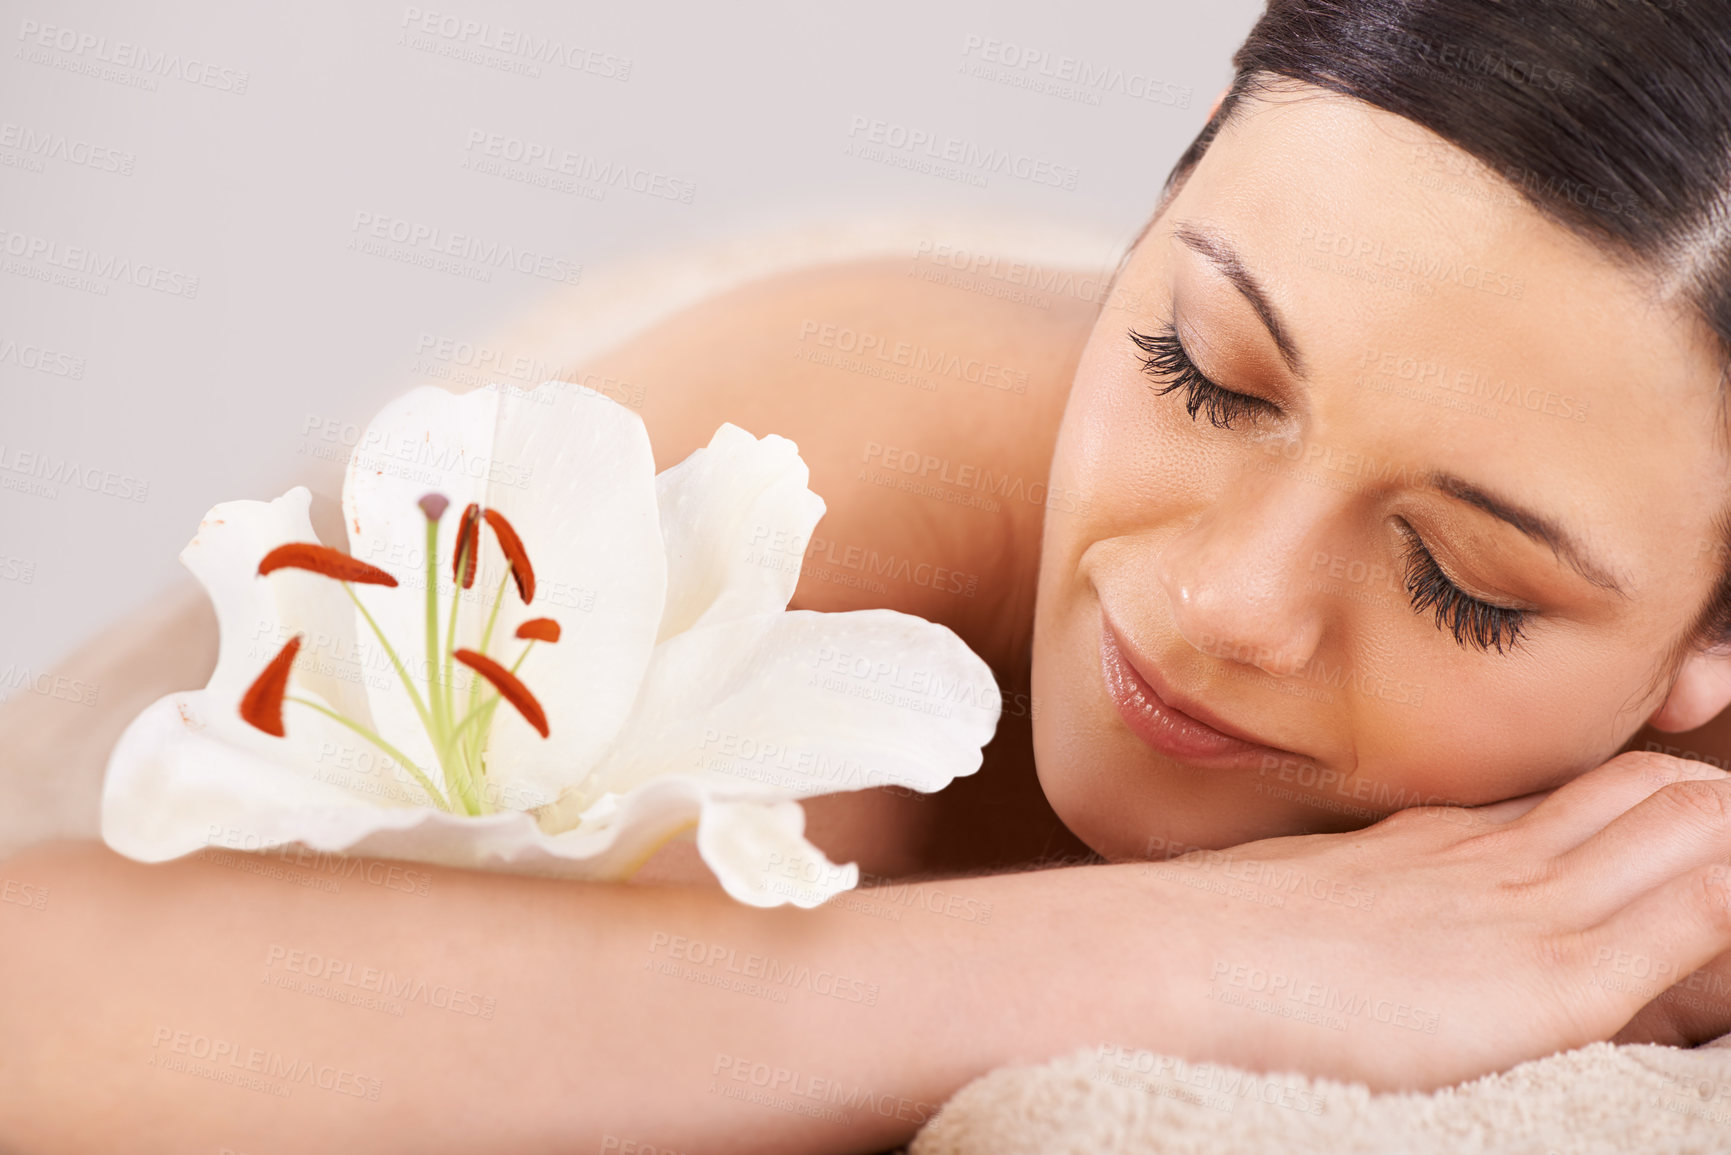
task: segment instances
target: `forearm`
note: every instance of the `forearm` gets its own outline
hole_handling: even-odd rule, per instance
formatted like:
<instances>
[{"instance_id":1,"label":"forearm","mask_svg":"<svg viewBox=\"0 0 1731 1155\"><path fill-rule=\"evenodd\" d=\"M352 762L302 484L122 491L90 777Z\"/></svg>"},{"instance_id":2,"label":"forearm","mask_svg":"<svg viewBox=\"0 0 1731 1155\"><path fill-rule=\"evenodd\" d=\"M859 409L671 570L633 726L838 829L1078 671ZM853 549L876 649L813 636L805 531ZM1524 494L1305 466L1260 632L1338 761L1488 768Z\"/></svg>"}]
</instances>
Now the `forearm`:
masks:
<instances>
[{"instance_id":1,"label":"forearm","mask_svg":"<svg viewBox=\"0 0 1731 1155\"><path fill-rule=\"evenodd\" d=\"M45 907L0 906L1 1117L24 1149L111 1151L124 1135L128 1149L330 1150L620 1150L628 1140L676 1151L873 1151L906 1139L961 1084L1003 1062L1042 1059L1087 1043L1171 1029L1174 1050L1185 1031L1158 970L1181 965L1184 950L1135 943L1127 908L1149 909L1145 871L1100 866L944 882L941 904L907 887L887 887L814 911L748 909L709 889L581 884L433 869L425 895L347 874L334 892L199 859L146 868L87 844L37 848L0 868L8 879L47 890ZM110 1115L91 1112L91 1087L102 1087ZM261 858L285 876L320 874Z\"/></svg>"}]
</instances>

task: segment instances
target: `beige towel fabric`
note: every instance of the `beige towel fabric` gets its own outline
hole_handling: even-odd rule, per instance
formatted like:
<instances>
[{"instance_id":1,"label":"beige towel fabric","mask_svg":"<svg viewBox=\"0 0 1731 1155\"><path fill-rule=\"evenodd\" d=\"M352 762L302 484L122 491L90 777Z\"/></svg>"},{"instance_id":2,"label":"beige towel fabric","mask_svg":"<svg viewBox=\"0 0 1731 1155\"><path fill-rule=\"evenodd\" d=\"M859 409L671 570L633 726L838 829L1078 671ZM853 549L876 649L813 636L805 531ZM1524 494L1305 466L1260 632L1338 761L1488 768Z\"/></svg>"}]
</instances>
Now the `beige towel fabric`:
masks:
<instances>
[{"instance_id":1,"label":"beige towel fabric","mask_svg":"<svg viewBox=\"0 0 1731 1155\"><path fill-rule=\"evenodd\" d=\"M1216 1064L1189 1064L1168 1056L1112 1047L1084 1050L1043 1065L1000 1068L966 1086L929 1122L909 1148L909 1155L1457 1155L1701 1155L1731 1151L1731 1035L1696 1049L1596 1043L1435 1093L1372 1094L1364 1086L1291 1075L1259 1075Z\"/></svg>"}]
</instances>

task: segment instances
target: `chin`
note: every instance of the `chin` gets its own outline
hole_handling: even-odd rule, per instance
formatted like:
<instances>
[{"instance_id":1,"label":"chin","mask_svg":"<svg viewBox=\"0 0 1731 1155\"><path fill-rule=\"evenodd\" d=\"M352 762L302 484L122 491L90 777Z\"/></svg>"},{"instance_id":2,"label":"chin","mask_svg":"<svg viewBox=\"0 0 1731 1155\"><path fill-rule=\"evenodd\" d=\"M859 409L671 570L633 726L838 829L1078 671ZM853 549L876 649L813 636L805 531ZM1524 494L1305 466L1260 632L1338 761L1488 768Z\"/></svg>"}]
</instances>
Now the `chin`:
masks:
<instances>
[{"instance_id":1,"label":"chin","mask_svg":"<svg viewBox=\"0 0 1731 1155\"><path fill-rule=\"evenodd\" d=\"M1041 725L1035 723L1034 744L1037 776L1046 799L1065 826L1091 849L1111 862L1145 858L1147 838L1120 812L1102 802L1115 793L1111 771L1076 750L1051 750L1052 741L1041 742Z\"/></svg>"},{"instance_id":2,"label":"chin","mask_svg":"<svg viewBox=\"0 0 1731 1155\"><path fill-rule=\"evenodd\" d=\"M1180 766L1168 766L1123 729L1101 687L1089 685L1085 668L1045 672L1037 650L1032 679L1033 695L1043 706L1034 719L1032 736L1038 780L1050 806L1069 830L1096 852L1111 861L1132 861L1165 856L1161 848L1171 842L1187 846L1205 845L1195 785L1187 789L1182 779L1190 773Z\"/></svg>"},{"instance_id":3,"label":"chin","mask_svg":"<svg viewBox=\"0 0 1731 1155\"><path fill-rule=\"evenodd\" d=\"M1067 827L1093 850L1112 862L1160 859L1197 849L1220 849L1289 831L1273 829L1274 823L1227 798L1211 799L1195 784L1183 780L1197 772L1179 766L1159 767L1122 758L1092 742L1042 743L1037 725L1035 743L1037 773L1048 802Z\"/></svg>"},{"instance_id":4,"label":"chin","mask_svg":"<svg viewBox=\"0 0 1731 1155\"><path fill-rule=\"evenodd\" d=\"M1257 772L1191 766L1156 753L1127 728L1106 691L1100 669L1097 638L1079 623L1066 640L1071 644L1051 647L1052 635L1037 635L1031 674L1032 697L1041 704L1033 719L1032 738L1037 776L1049 805L1072 833L1109 861L1160 859L1195 849L1220 849L1265 838L1313 832L1328 824L1327 815L1296 800L1281 801L1260 790Z\"/></svg>"}]
</instances>

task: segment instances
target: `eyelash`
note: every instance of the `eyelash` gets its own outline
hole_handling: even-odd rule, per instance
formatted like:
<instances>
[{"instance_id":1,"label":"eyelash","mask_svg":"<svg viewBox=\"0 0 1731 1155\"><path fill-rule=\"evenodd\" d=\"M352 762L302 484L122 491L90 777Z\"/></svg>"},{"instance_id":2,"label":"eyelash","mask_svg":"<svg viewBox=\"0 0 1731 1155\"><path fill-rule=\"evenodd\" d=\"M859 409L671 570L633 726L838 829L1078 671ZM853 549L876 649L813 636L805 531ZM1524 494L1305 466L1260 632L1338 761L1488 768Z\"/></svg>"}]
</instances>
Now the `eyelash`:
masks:
<instances>
[{"instance_id":1,"label":"eyelash","mask_svg":"<svg viewBox=\"0 0 1731 1155\"><path fill-rule=\"evenodd\" d=\"M1181 389L1185 392L1185 407L1192 420L1205 411L1210 424L1220 429L1230 429L1235 418L1249 416L1252 420L1261 415L1279 416L1279 409L1268 401L1226 389L1214 383L1200 372L1184 348L1172 323L1168 322L1152 335L1129 330L1130 339L1142 352L1143 369L1150 377L1168 382L1155 392L1162 396Z\"/></svg>"},{"instance_id":2,"label":"eyelash","mask_svg":"<svg viewBox=\"0 0 1731 1155\"><path fill-rule=\"evenodd\" d=\"M1494 647L1499 654L1513 647L1521 640L1529 612L1491 605L1464 592L1448 578L1414 531L1403 523L1401 530L1404 540L1401 559L1405 567L1405 584L1415 612L1421 613L1433 608L1438 629L1448 628L1459 644L1487 652Z\"/></svg>"},{"instance_id":3,"label":"eyelash","mask_svg":"<svg viewBox=\"0 0 1731 1155\"><path fill-rule=\"evenodd\" d=\"M1487 652L1494 648L1500 655L1521 641L1529 612L1491 605L1466 593L1448 578L1416 533L1403 524L1402 562L1405 568L1405 584L1415 614L1433 610L1438 630L1447 629L1460 645ZM1203 412L1216 428L1230 429L1235 418L1280 413L1270 402L1220 387L1199 371L1179 340L1175 327L1169 322L1152 335L1129 330L1131 340L1142 352L1143 369L1150 377L1167 382L1155 391L1161 396L1183 389L1186 409L1193 421Z\"/></svg>"}]
</instances>

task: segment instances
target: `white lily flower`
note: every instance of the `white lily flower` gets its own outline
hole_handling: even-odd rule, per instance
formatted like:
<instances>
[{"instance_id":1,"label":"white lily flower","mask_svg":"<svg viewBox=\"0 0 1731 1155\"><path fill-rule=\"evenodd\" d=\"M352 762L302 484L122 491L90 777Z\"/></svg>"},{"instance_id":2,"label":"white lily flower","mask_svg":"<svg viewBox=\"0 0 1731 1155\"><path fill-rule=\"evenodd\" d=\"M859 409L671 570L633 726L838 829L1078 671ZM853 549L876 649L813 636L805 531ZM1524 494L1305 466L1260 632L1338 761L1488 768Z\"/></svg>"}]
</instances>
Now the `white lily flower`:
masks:
<instances>
[{"instance_id":1,"label":"white lily flower","mask_svg":"<svg viewBox=\"0 0 1731 1155\"><path fill-rule=\"evenodd\" d=\"M977 770L1002 708L991 669L948 628L886 608L835 614L788 610L810 533L825 510L793 441L722 424L706 447L658 474L639 415L589 388L552 381L530 392L496 386L460 395L422 386L386 406L354 449L342 491L350 554L316 544L305 487L269 502L235 501L214 507L180 557L211 596L221 627L218 663L205 689L165 696L133 720L110 755L102 799L102 837L118 853L153 863L211 846L282 847L593 879L625 879L668 839L695 827L698 851L729 894L745 904L813 906L858 883L857 865L835 865L804 838L803 797L889 784L928 793Z\"/></svg>"}]
</instances>

